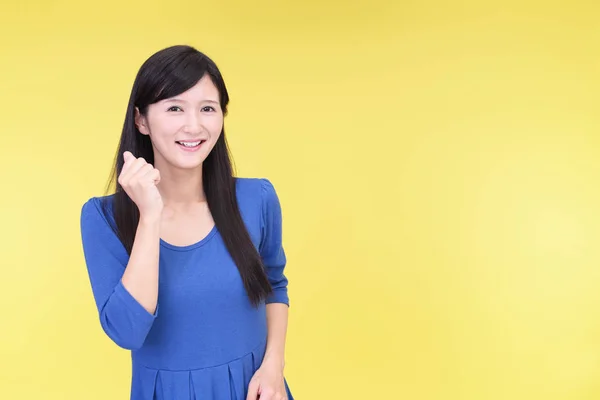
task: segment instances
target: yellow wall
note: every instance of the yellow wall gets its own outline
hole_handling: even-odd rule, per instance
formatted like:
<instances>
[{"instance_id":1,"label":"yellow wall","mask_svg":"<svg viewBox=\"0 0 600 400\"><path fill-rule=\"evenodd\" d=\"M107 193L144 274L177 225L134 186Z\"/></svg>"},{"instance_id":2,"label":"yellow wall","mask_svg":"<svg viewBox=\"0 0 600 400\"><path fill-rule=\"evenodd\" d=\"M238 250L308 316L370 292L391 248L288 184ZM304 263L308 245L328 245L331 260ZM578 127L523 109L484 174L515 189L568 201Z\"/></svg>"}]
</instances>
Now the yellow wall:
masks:
<instances>
[{"instance_id":1,"label":"yellow wall","mask_svg":"<svg viewBox=\"0 0 600 400\"><path fill-rule=\"evenodd\" d=\"M177 43L190 43L213 57L223 71L232 99L226 125L240 176L268 176L276 186L283 204L291 299L286 375L297 399L544 399L600 399L600 118L599 3L591 1L387 1L321 1L113 2L86 3L73 1L3 2L0 8L0 169L1 173L0 390L1 399L125 399L129 389L129 355L106 339L99 326L81 250L79 231L79 208L88 197L102 194L117 143L131 86L139 65L155 50Z\"/></svg>"}]
</instances>

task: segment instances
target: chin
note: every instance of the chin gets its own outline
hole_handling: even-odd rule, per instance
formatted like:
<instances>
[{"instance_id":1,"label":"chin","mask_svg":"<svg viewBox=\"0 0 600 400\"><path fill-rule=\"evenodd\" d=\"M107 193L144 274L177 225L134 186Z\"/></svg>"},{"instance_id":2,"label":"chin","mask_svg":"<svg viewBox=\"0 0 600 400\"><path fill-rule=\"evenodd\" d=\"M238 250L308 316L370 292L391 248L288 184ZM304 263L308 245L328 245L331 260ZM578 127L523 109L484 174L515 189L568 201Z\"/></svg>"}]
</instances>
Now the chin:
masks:
<instances>
[{"instance_id":1,"label":"chin","mask_svg":"<svg viewBox=\"0 0 600 400\"><path fill-rule=\"evenodd\" d=\"M178 168L185 169L189 169L191 170L196 169L201 167L204 161L204 159L200 160L189 160L186 162L179 162L175 164Z\"/></svg>"},{"instance_id":2,"label":"chin","mask_svg":"<svg viewBox=\"0 0 600 400\"><path fill-rule=\"evenodd\" d=\"M179 169L195 169L201 167L206 157L197 156L189 157L182 157L176 154L166 160L169 165L174 168Z\"/></svg>"}]
</instances>

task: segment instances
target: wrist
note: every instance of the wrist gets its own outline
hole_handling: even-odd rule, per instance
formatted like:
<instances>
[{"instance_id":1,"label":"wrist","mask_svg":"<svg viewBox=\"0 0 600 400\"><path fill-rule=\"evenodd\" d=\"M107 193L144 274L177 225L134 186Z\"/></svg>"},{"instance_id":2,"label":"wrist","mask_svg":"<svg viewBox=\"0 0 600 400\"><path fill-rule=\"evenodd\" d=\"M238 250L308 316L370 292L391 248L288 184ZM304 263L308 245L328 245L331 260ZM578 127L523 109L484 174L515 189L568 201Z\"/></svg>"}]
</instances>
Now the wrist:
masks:
<instances>
[{"instance_id":1,"label":"wrist","mask_svg":"<svg viewBox=\"0 0 600 400\"><path fill-rule=\"evenodd\" d=\"M267 351L263 359L263 362L273 364L279 368L284 369L285 365L285 358L283 354L278 352L272 351Z\"/></svg>"},{"instance_id":2,"label":"wrist","mask_svg":"<svg viewBox=\"0 0 600 400\"><path fill-rule=\"evenodd\" d=\"M139 223L143 225L155 225L159 223L161 219L161 214L159 213L148 213L144 214L140 214L140 216Z\"/></svg>"}]
</instances>

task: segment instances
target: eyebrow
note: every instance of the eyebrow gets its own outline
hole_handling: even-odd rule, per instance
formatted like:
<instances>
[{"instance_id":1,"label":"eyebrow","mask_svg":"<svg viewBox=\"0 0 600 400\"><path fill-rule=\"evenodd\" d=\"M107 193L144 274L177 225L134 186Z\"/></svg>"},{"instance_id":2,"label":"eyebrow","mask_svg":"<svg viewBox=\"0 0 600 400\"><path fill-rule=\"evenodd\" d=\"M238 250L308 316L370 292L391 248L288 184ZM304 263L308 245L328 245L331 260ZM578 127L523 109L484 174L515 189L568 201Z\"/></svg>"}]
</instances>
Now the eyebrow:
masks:
<instances>
[{"instance_id":1,"label":"eyebrow","mask_svg":"<svg viewBox=\"0 0 600 400\"><path fill-rule=\"evenodd\" d=\"M187 103L185 100L177 98L172 98L170 99L166 99L165 102L176 102ZM213 100L209 99L204 100L200 101L200 103L208 102L210 103L219 104L218 101Z\"/></svg>"}]
</instances>

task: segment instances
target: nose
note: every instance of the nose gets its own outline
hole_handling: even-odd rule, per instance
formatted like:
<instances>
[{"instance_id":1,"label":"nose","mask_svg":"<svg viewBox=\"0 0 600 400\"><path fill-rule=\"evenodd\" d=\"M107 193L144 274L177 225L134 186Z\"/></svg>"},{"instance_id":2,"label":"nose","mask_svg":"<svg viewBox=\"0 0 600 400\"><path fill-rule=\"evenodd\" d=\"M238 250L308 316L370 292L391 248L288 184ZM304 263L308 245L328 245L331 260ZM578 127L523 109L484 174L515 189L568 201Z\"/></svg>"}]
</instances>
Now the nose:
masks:
<instances>
[{"instance_id":1,"label":"nose","mask_svg":"<svg viewBox=\"0 0 600 400\"><path fill-rule=\"evenodd\" d=\"M203 125L203 120L201 112L187 112L186 115L184 130L187 133L193 134L202 132L204 130Z\"/></svg>"}]
</instances>

